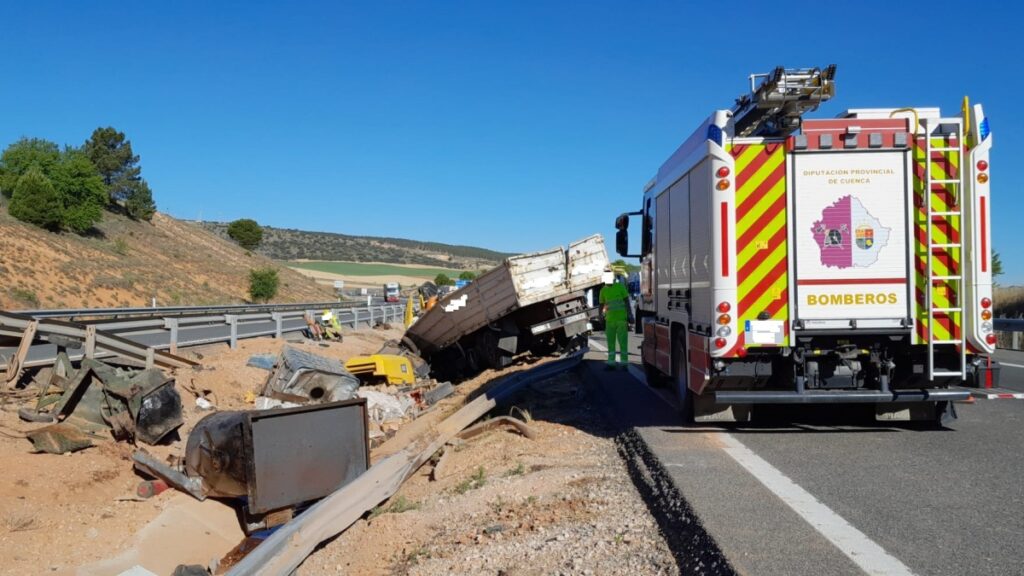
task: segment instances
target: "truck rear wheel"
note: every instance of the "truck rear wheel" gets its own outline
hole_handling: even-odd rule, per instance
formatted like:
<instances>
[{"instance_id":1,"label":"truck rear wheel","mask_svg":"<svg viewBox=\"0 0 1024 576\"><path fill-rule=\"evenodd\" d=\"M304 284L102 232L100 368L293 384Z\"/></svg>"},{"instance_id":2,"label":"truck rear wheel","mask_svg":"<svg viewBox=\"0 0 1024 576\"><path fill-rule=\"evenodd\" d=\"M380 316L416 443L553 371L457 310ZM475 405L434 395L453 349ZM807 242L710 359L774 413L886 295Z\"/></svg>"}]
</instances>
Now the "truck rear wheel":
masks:
<instances>
[{"instance_id":1,"label":"truck rear wheel","mask_svg":"<svg viewBox=\"0 0 1024 576\"><path fill-rule=\"evenodd\" d=\"M642 363L645 379L648 385L653 388L663 388L667 386L670 380L659 370L655 367L643 361Z\"/></svg>"}]
</instances>

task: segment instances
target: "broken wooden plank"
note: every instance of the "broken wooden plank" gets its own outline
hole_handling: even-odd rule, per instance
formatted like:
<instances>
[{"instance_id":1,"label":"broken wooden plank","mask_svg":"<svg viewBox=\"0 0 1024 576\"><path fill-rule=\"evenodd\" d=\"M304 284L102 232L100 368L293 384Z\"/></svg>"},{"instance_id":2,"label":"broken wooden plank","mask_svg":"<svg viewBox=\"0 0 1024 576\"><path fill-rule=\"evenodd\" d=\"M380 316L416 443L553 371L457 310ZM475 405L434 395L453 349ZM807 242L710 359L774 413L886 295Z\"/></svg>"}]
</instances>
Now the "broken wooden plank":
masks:
<instances>
[{"instance_id":1,"label":"broken wooden plank","mask_svg":"<svg viewBox=\"0 0 1024 576\"><path fill-rule=\"evenodd\" d=\"M23 365L36 334L39 324L39 320L31 320L26 325L22 334L19 346L13 357L9 359L7 367L6 382L9 387L13 387L17 382L23 371Z\"/></svg>"}]
</instances>

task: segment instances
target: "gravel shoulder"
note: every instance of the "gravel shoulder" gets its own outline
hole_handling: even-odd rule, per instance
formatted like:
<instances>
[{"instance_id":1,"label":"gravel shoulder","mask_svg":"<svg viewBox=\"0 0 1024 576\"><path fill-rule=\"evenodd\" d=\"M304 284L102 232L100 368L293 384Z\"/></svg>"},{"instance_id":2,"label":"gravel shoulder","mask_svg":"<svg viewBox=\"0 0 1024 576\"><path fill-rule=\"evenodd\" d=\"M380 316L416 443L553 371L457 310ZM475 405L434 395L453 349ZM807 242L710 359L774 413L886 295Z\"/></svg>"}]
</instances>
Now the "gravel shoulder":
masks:
<instances>
[{"instance_id":1,"label":"gravel shoulder","mask_svg":"<svg viewBox=\"0 0 1024 576\"><path fill-rule=\"evenodd\" d=\"M432 464L427 464L376 512L318 550L299 569L301 575L336 574L399 575L500 574L511 576L558 574L679 574L676 562L620 456L614 432L595 405L578 373L567 373L529 387L498 411L503 414L526 415L537 436L531 440L505 429L495 429L449 448L439 479L431 480Z\"/></svg>"}]
</instances>

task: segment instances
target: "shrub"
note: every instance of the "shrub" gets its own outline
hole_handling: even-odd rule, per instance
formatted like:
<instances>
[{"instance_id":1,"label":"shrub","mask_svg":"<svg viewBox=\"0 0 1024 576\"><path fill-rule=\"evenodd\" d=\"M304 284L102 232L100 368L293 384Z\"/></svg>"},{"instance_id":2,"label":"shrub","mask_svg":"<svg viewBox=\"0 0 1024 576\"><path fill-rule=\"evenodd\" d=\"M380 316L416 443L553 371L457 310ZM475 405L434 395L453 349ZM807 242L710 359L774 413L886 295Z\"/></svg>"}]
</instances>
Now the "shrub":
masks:
<instances>
[{"instance_id":1,"label":"shrub","mask_svg":"<svg viewBox=\"0 0 1024 576\"><path fill-rule=\"evenodd\" d=\"M243 248L247 250L252 250L256 248L262 240L263 230L256 221L251 219L239 219L232 222L228 225L227 232L228 236L236 242Z\"/></svg>"},{"instance_id":2,"label":"shrub","mask_svg":"<svg viewBox=\"0 0 1024 576\"><path fill-rule=\"evenodd\" d=\"M32 167L17 180L9 206L10 215L20 220L49 230L56 231L60 229L63 218L63 205L60 195L46 176L37 167Z\"/></svg>"},{"instance_id":3,"label":"shrub","mask_svg":"<svg viewBox=\"0 0 1024 576\"><path fill-rule=\"evenodd\" d=\"M277 294L279 283L279 279L277 270L273 268L250 269L249 276L249 294L251 299L256 302L267 302Z\"/></svg>"}]
</instances>

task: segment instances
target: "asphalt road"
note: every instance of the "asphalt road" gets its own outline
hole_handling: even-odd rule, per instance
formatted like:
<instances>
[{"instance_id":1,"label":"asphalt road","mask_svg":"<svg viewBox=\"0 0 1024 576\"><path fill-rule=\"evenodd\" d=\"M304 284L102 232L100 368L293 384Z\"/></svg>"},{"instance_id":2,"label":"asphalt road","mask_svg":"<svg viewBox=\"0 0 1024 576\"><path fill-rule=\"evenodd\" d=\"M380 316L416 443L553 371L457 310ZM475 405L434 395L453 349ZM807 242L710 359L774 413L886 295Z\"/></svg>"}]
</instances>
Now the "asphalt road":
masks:
<instances>
[{"instance_id":1,"label":"asphalt road","mask_svg":"<svg viewBox=\"0 0 1024 576\"><path fill-rule=\"evenodd\" d=\"M682 427L670 394L646 387L639 370L605 372L600 369L603 355L591 352L587 382L606 401L607 412L626 429L633 428L652 450L699 525L710 535L737 574L785 576L835 574L997 575L1024 574L1024 480L1024 400L979 400L972 405L958 404L959 419L945 431L875 422L842 410L823 415L809 406L770 424ZM1003 364L1001 386L1024 392L1024 352L1000 351L996 356ZM638 365L637 341L633 339L631 360ZM730 573L703 568L706 574ZM602 333L593 338L603 345Z\"/></svg>"}]
</instances>

